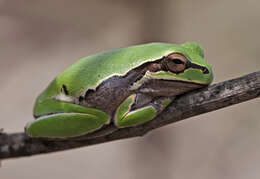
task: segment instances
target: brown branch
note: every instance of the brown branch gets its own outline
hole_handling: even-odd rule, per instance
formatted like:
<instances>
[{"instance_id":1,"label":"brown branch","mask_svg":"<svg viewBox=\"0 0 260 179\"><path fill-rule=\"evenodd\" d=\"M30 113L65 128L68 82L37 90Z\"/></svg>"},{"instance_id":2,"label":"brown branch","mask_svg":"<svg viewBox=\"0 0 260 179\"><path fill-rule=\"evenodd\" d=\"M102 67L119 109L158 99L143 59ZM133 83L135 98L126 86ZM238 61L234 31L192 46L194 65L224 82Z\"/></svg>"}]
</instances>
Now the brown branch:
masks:
<instances>
[{"instance_id":1,"label":"brown branch","mask_svg":"<svg viewBox=\"0 0 260 179\"><path fill-rule=\"evenodd\" d=\"M40 139L33 139L27 136L24 132L7 134L5 133L0 133L0 159L14 158L16 157L29 156L43 153L47 153L66 150L74 148L86 146L122 139L139 136L141 136L154 129L197 115L215 110L252 99L260 96L260 71L249 74L242 77L230 80L215 84L203 89L199 90L180 96L172 103L158 116L153 120L140 126L133 127L129 128L117 129L111 125L89 136L89 135L76 140L51 141Z\"/></svg>"}]
</instances>

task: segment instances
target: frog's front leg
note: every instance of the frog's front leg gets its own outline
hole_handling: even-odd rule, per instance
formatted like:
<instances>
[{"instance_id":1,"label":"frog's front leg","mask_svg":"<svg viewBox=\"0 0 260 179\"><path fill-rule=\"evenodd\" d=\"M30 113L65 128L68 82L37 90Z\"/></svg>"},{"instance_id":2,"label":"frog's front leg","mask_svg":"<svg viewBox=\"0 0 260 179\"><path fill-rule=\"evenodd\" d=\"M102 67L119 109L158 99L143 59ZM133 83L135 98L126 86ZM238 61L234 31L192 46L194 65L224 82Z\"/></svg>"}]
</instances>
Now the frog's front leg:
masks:
<instances>
[{"instance_id":1,"label":"frog's front leg","mask_svg":"<svg viewBox=\"0 0 260 179\"><path fill-rule=\"evenodd\" d=\"M158 97L154 99L151 97L147 97L149 96L143 97L143 95L141 94L134 94L125 99L125 100L118 108L115 114L114 121L116 125L120 128L134 126L147 122L151 120L157 116L172 100L172 99L165 97Z\"/></svg>"}]
</instances>

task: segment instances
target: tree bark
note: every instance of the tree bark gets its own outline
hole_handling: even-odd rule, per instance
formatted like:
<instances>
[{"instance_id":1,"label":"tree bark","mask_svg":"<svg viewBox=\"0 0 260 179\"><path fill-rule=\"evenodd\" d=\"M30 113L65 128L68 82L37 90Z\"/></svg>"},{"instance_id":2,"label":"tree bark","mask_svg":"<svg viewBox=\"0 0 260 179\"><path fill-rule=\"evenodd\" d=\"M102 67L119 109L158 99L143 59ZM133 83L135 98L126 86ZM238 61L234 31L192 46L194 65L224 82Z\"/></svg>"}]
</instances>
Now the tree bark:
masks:
<instances>
[{"instance_id":1,"label":"tree bark","mask_svg":"<svg viewBox=\"0 0 260 179\"><path fill-rule=\"evenodd\" d=\"M4 159L11 158L28 156L66 150L86 146L103 143L111 141L133 137L141 136L154 129L201 114L246 101L260 96L260 71L258 71L238 78L226 81L209 86L209 87L198 90L179 96L159 115L155 119L140 126L118 129L112 125L107 126L103 129L95 133L78 138L66 140L58 140L52 141L47 139L33 138L28 137L24 132L14 133L9 134L1 132L0 135L0 159Z\"/></svg>"}]
</instances>

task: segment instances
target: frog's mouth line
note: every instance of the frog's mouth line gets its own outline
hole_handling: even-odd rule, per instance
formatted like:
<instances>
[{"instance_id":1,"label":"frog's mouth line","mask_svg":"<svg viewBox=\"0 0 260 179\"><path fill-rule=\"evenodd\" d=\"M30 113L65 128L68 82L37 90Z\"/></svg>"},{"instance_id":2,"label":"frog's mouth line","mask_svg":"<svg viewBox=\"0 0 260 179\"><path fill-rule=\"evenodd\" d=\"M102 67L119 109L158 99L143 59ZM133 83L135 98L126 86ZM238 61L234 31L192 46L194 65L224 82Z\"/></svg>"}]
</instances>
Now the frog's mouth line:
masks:
<instances>
[{"instance_id":1,"label":"frog's mouth line","mask_svg":"<svg viewBox=\"0 0 260 179\"><path fill-rule=\"evenodd\" d=\"M190 84L197 85L202 87L206 87L210 85L209 84L199 83L191 81L177 80L179 79L174 80L176 79L173 80L169 79L159 79L159 80L176 83L181 83L185 85L185 84L189 85Z\"/></svg>"}]
</instances>

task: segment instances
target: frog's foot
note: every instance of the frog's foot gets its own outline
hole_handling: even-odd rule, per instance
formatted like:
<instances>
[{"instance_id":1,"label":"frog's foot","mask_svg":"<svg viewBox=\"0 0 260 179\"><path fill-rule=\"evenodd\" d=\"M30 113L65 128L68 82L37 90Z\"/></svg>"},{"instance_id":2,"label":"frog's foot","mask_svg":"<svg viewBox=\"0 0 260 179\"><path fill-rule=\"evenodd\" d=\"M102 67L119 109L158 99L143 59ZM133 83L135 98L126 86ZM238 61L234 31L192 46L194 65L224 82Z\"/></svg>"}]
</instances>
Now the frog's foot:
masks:
<instances>
[{"instance_id":1,"label":"frog's foot","mask_svg":"<svg viewBox=\"0 0 260 179\"><path fill-rule=\"evenodd\" d=\"M100 113L96 115L95 114L77 113L59 113L57 114L53 114L40 117L34 121L27 124L25 128L26 133L30 136L32 137L55 138L65 138L81 136L99 129L103 126L108 122L109 122L110 117L107 115L100 115Z\"/></svg>"},{"instance_id":2,"label":"frog's foot","mask_svg":"<svg viewBox=\"0 0 260 179\"><path fill-rule=\"evenodd\" d=\"M148 98L143 98L139 96L139 99L136 94L134 94L130 96L118 107L114 119L115 124L120 128L134 126L139 125L141 124L149 121L156 117L156 115L162 111L170 102L171 100L168 98L162 97L155 100L151 100L145 104L140 104L144 101L148 99L149 100Z\"/></svg>"}]
</instances>

